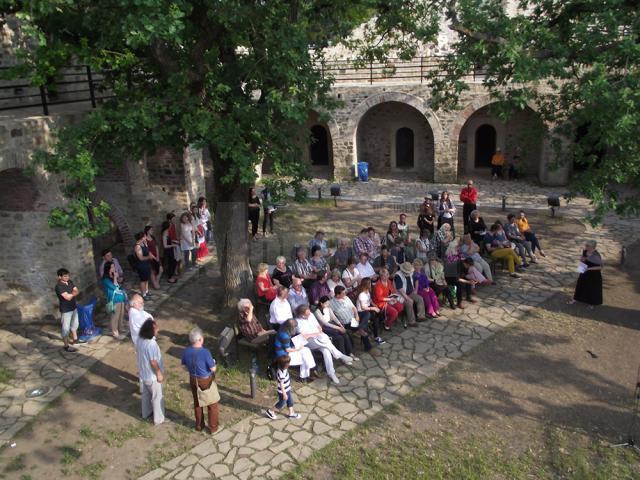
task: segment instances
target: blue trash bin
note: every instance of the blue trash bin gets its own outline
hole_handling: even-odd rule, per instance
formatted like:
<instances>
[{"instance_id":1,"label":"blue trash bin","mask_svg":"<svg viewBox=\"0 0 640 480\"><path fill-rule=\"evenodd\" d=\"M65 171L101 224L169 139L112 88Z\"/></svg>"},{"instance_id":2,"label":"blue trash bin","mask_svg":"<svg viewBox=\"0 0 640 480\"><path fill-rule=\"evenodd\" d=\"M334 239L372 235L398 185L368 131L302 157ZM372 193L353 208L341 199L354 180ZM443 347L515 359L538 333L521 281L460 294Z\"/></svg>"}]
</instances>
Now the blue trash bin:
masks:
<instances>
[{"instance_id":1,"label":"blue trash bin","mask_svg":"<svg viewBox=\"0 0 640 480\"><path fill-rule=\"evenodd\" d=\"M369 177L368 172L368 163L366 162L358 162L357 164L358 180L362 182L368 182Z\"/></svg>"},{"instance_id":2,"label":"blue trash bin","mask_svg":"<svg viewBox=\"0 0 640 480\"><path fill-rule=\"evenodd\" d=\"M102 328L95 327L93 320L93 314L97 301L96 297L92 297L86 305L77 304L79 320L78 338L80 342L87 342L92 338L101 335Z\"/></svg>"}]
</instances>

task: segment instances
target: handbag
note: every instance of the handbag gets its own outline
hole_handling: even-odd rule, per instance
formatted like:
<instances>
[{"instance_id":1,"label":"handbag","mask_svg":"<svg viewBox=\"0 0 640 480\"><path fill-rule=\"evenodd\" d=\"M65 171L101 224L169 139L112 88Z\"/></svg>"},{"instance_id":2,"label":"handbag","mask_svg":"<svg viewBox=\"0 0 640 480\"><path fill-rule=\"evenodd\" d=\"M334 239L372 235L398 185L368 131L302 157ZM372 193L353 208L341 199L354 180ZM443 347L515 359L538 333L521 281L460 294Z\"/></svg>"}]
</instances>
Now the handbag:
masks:
<instances>
[{"instance_id":1,"label":"handbag","mask_svg":"<svg viewBox=\"0 0 640 480\"><path fill-rule=\"evenodd\" d=\"M107 303L106 305L106 309L107 313L111 314L115 314L116 308L114 300L115 295L117 292L118 288L116 287L113 291L110 299Z\"/></svg>"},{"instance_id":2,"label":"handbag","mask_svg":"<svg viewBox=\"0 0 640 480\"><path fill-rule=\"evenodd\" d=\"M205 407L219 402L221 398L214 377L209 387L205 390L201 389L196 379L197 396L198 402L198 407ZM196 353L192 359L192 367L194 367ZM195 371L195 368L192 369Z\"/></svg>"},{"instance_id":3,"label":"handbag","mask_svg":"<svg viewBox=\"0 0 640 480\"><path fill-rule=\"evenodd\" d=\"M197 386L197 393L198 403L199 407L203 407L211 405L219 402L221 398L215 380L212 379L212 383L206 390L202 390L198 384Z\"/></svg>"}]
</instances>

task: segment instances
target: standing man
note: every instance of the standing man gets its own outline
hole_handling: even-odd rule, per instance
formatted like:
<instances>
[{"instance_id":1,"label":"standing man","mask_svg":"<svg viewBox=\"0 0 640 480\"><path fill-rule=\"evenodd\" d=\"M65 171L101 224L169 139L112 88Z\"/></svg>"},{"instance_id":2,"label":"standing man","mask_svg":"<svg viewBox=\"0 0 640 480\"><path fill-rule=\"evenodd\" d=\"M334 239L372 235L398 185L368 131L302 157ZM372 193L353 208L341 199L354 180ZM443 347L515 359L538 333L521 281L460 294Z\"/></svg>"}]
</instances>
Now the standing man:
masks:
<instances>
[{"instance_id":1,"label":"standing man","mask_svg":"<svg viewBox=\"0 0 640 480\"><path fill-rule=\"evenodd\" d=\"M144 300L142 296L138 294L134 294L131 298L130 302L130 306L128 314L129 318L129 327L132 341L135 347L136 346L138 339L140 329L147 320L153 320L153 316L144 310Z\"/></svg>"},{"instance_id":2,"label":"standing man","mask_svg":"<svg viewBox=\"0 0 640 480\"><path fill-rule=\"evenodd\" d=\"M477 197L478 193L476 188L473 185L473 180L469 179L467 182L467 186L463 188L460 194L460 199L463 203L463 215L464 233L467 234L468 232L468 228L469 216L472 211L477 209Z\"/></svg>"},{"instance_id":3,"label":"standing man","mask_svg":"<svg viewBox=\"0 0 640 480\"><path fill-rule=\"evenodd\" d=\"M505 162L505 158L503 152L502 154L501 148L497 147L495 154L491 157L492 173L492 177L495 181L495 179L502 178L503 172L503 167Z\"/></svg>"},{"instance_id":4,"label":"standing man","mask_svg":"<svg viewBox=\"0 0 640 480\"><path fill-rule=\"evenodd\" d=\"M77 330L79 325L76 298L79 294L79 290L70 279L70 274L68 270L62 268L57 271L58 282L55 287L55 292L59 301L59 309L61 313L61 333L64 344L64 350L67 352L77 352L77 349L69 345L69 335L71 334L73 344L78 343Z\"/></svg>"}]
</instances>

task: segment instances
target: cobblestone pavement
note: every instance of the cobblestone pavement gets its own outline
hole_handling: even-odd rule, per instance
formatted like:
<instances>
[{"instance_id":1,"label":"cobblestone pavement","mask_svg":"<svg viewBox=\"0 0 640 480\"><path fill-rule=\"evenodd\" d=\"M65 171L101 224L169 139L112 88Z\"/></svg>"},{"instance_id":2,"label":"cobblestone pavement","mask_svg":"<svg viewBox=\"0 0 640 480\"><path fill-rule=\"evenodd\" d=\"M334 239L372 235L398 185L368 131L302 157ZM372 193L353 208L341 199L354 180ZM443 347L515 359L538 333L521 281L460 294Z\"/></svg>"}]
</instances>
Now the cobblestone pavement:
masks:
<instances>
[{"instance_id":1,"label":"cobblestone pavement","mask_svg":"<svg viewBox=\"0 0 640 480\"><path fill-rule=\"evenodd\" d=\"M640 223L636 220L614 220L595 230L588 226L584 234L562 244L546 245L547 258L529 269L521 279L509 279L502 273L497 287L479 289L479 303L469 305L464 311L444 309L448 317L423 323L418 328L406 330L396 327L380 350L383 354L377 358L364 353L354 367L341 366L336 370L342 384L336 386L321 379L304 386L294 385L297 408L303 415L302 419L293 422L282 417L275 421L256 415L246 418L234 425L228 425L190 451L169 461L143 476L142 480L219 478L226 480L257 478L278 478L318 450L352 429L425 382L441 369L514 321L525 320L528 312L558 292L571 290L575 284L577 257L585 239L595 239L606 262L617 263L621 245L614 240L622 237L628 244L640 239Z\"/></svg>"},{"instance_id":2,"label":"cobblestone pavement","mask_svg":"<svg viewBox=\"0 0 640 480\"><path fill-rule=\"evenodd\" d=\"M313 179L307 186L308 195L312 198L317 198L318 188L322 189L322 198L330 198L330 185L341 185L341 199L348 200L360 200L365 199L369 202L381 202L385 203L409 205L422 203L424 196L433 191L440 192L446 189L460 209L462 204L459 200L459 194L464 185L458 184L440 184L410 181L387 178L370 178L369 182L331 182L327 180ZM589 206L589 201L583 197L574 198L569 203L562 197L567 191L567 187L544 187L521 181L512 181L481 179L474 179L474 184L478 190L478 206L499 208L502 204L502 196L506 195L506 205L508 210L523 208L533 210L548 210L547 197L552 194L560 196L561 206L559 210L562 214L579 217L584 217Z\"/></svg>"},{"instance_id":3,"label":"cobblestone pavement","mask_svg":"<svg viewBox=\"0 0 640 480\"><path fill-rule=\"evenodd\" d=\"M103 335L90 342L78 345L79 353L68 353L63 350L59 330L50 324L0 327L0 365L14 372L15 377L4 384L0 382L0 446L10 442L11 438L46 407L49 403L57 398L68 388L81 378L94 363L104 357L120 343L109 336ZM184 273L179 282L173 285L162 282L160 290L153 291L153 296L145 302L145 309L152 314L179 289L183 287L199 271L195 270ZM29 399L24 395L27 391L36 387L41 388L46 387L50 389L49 393L41 397ZM211 263L212 257L208 257L203 264Z\"/></svg>"}]
</instances>

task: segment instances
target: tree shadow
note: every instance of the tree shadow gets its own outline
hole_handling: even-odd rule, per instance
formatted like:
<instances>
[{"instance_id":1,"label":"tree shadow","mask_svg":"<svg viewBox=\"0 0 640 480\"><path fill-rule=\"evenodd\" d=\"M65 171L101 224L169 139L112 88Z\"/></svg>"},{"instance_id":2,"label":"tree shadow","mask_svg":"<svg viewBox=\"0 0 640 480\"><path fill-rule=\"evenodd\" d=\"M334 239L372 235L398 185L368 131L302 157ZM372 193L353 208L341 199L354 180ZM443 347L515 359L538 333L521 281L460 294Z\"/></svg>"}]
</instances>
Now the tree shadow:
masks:
<instances>
[{"instance_id":1,"label":"tree shadow","mask_svg":"<svg viewBox=\"0 0 640 480\"><path fill-rule=\"evenodd\" d=\"M470 416L483 423L519 418L554 424L571 430L603 434L613 440L625 438L632 418L631 405L633 390L631 381L628 385L596 371L597 367L586 367L580 364L589 365L587 357L573 361L565 357L572 340L568 336L527 332L519 328L503 332L498 341L487 342L476 349L473 354L456 362L439 376L438 387L406 400L406 405L413 410L437 415L444 410L452 410L458 414ZM640 354L635 354L635 361L640 362Z\"/></svg>"}]
</instances>

